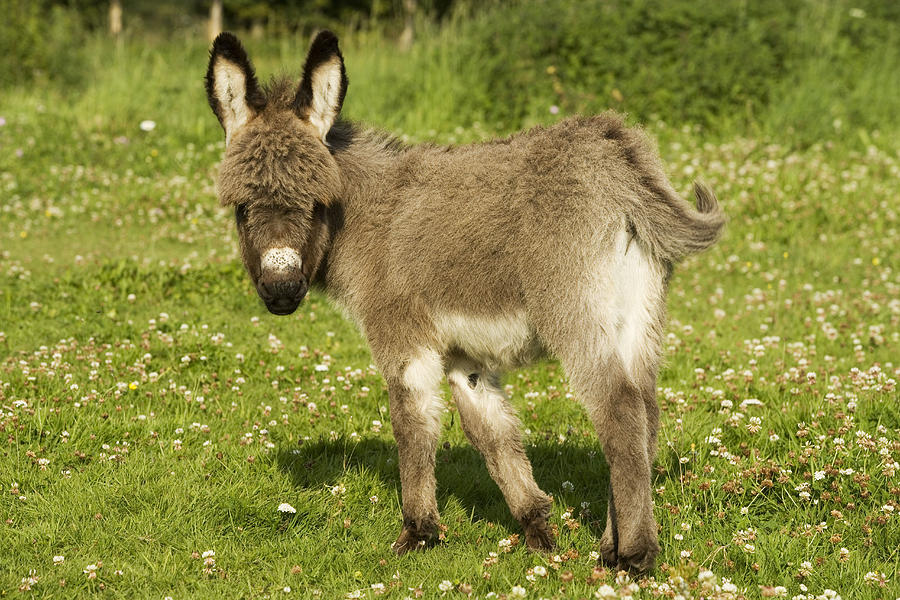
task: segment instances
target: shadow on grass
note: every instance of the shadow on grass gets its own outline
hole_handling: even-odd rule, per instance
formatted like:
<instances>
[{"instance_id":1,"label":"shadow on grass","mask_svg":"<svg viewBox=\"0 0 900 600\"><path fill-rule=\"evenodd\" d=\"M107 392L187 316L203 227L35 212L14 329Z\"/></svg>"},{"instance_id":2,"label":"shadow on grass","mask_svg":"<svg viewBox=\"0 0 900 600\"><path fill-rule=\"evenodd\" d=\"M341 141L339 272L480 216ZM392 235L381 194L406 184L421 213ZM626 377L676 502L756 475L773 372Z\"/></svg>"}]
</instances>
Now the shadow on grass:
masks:
<instances>
[{"instance_id":1,"label":"shadow on grass","mask_svg":"<svg viewBox=\"0 0 900 600\"><path fill-rule=\"evenodd\" d=\"M561 444L551 440L535 439L525 447L532 464L536 481L543 490L552 495L557 506L575 508L575 514L581 514L582 503L588 503L590 515L588 522L582 522L599 538L605 523L609 470L597 443L592 444L568 441ZM298 487L310 489L337 484L346 472L362 472L372 474L388 485L395 485L399 493L400 486L396 444L391 440L379 438L364 438L358 441L343 438L334 441L322 440L308 442L297 448L280 450L277 455L278 466L292 477L293 483ZM487 520L517 532L519 526L512 517L500 490L491 478L479 453L468 444L452 445L446 443L438 449L436 463L439 508L443 511L453 498L476 520Z\"/></svg>"}]
</instances>

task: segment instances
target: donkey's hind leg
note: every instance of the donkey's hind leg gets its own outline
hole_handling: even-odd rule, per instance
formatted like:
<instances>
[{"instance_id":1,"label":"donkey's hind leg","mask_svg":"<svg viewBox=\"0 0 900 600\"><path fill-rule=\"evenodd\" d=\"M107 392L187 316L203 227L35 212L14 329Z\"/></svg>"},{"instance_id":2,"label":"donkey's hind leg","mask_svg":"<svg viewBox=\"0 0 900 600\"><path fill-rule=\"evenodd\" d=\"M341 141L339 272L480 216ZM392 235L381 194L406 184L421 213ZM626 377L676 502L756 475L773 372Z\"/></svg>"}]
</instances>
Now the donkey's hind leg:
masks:
<instances>
[{"instance_id":1,"label":"donkey's hind leg","mask_svg":"<svg viewBox=\"0 0 900 600\"><path fill-rule=\"evenodd\" d=\"M615 564L621 569L643 572L653 568L659 548L651 494L651 458L648 452L649 430L649 418L643 395L627 374L618 356L614 354L601 360L588 373L576 373L570 376L577 393L583 400L600 438L610 471L609 513L606 531L601 539L601 555L604 561Z\"/></svg>"},{"instance_id":2,"label":"donkey's hind leg","mask_svg":"<svg viewBox=\"0 0 900 600\"><path fill-rule=\"evenodd\" d=\"M532 468L523 448L520 431L521 425L498 383L495 374L485 373L465 361L457 361L448 372L448 380L459 411L462 427L467 437L484 457L489 473L500 488L514 517L523 525L528 548L536 550L551 550L554 544L553 536L547 525L552 500L538 486L533 477Z\"/></svg>"}]
</instances>

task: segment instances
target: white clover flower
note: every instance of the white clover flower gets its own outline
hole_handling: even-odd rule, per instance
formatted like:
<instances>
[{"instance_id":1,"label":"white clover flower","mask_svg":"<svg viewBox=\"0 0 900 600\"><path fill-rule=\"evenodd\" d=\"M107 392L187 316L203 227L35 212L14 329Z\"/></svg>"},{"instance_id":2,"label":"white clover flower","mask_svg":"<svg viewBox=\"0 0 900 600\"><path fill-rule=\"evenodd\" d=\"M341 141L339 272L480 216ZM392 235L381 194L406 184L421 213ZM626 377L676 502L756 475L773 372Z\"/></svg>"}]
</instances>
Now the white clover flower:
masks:
<instances>
[{"instance_id":1,"label":"white clover flower","mask_svg":"<svg viewBox=\"0 0 900 600\"><path fill-rule=\"evenodd\" d=\"M709 570L703 570L698 573L697 578L700 583L713 582L716 578L713 572Z\"/></svg>"},{"instance_id":2,"label":"white clover flower","mask_svg":"<svg viewBox=\"0 0 900 600\"><path fill-rule=\"evenodd\" d=\"M296 514L296 509L288 503L281 503L277 508L278 512L285 514Z\"/></svg>"},{"instance_id":3,"label":"white clover flower","mask_svg":"<svg viewBox=\"0 0 900 600\"><path fill-rule=\"evenodd\" d=\"M439 585L438 583L438 589L443 592L445 592L450 591L453 587L453 585L451 581L447 580L443 580Z\"/></svg>"},{"instance_id":4,"label":"white clover flower","mask_svg":"<svg viewBox=\"0 0 900 600\"><path fill-rule=\"evenodd\" d=\"M617 596L616 592L614 588L608 584L604 584L597 589L594 594L594 597L601 600L611 600L616 598Z\"/></svg>"},{"instance_id":5,"label":"white clover flower","mask_svg":"<svg viewBox=\"0 0 900 600\"><path fill-rule=\"evenodd\" d=\"M541 577L545 577L547 574L547 570L544 566L540 565L538 565L533 568L534 575Z\"/></svg>"},{"instance_id":6,"label":"white clover flower","mask_svg":"<svg viewBox=\"0 0 900 600\"><path fill-rule=\"evenodd\" d=\"M527 592L525 588L520 586L513 586L509 596L516 598L524 598L527 596Z\"/></svg>"},{"instance_id":7,"label":"white clover flower","mask_svg":"<svg viewBox=\"0 0 900 600\"><path fill-rule=\"evenodd\" d=\"M152 120L144 120L140 122L139 126L142 131L148 132L154 130L156 127L156 122Z\"/></svg>"},{"instance_id":8,"label":"white clover flower","mask_svg":"<svg viewBox=\"0 0 900 600\"><path fill-rule=\"evenodd\" d=\"M63 563L65 559L65 557L60 555L55 555L52 560L54 565L59 565Z\"/></svg>"}]
</instances>

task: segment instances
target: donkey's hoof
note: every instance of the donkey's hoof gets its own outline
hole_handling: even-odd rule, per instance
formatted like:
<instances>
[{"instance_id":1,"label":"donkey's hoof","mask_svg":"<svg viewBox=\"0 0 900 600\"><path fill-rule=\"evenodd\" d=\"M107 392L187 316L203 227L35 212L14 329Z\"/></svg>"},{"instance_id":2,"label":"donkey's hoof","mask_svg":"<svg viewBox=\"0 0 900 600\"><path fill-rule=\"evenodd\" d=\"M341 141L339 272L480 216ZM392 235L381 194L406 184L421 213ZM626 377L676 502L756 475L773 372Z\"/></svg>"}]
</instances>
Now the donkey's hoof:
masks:
<instances>
[{"instance_id":1,"label":"donkey's hoof","mask_svg":"<svg viewBox=\"0 0 900 600\"><path fill-rule=\"evenodd\" d=\"M547 524L547 520L550 510L550 502L547 498L546 506L542 505L539 506L518 519L524 531L526 545L529 550L546 552L552 550L555 546L555 542L554 535Z\"/></svg>"},{"instance_id":2,"label":"donkey's hoof","mask_svg":"<svg viewBox=\"0 0 900 600\"><path fill-rule=\"evenodd\" d=\"M555 548L555 540L553 534L544 519L539 519L524 525L525 537L526 545L528 549L533 551L548 552Z\"/></svg>"},{"instance_id":3,"label":"donkey's hoof","mask_svg":"<svg viewBox=\"0 0 900 600\"><path fill-rule=\"evenodd\" d=\"M609 568L617 568L619 561L615 546L611 540L609 541L601 538L598 563L602 566Z\"/></svg>"},{"instance_id":4,"label":"donkey's hoof","mask_svg":"<svg viewBox=\"0 0 900 600\"><path fill-rule=\"evenodd\" d=\"M618 555L618 569L626 571L634 575L640 575L645 574L654 569L655 565L655 560L660 550L658 543L652 541L638 548L629 548L627 552L620 552Z\"/></svg>"},{"instance_id":5,"label":"donkey's hoof","mask_svg":"<svg viewBox=\"0 0 900 600\"><path fill-rule=\"evenodd\" d=\"M429 543L433 539L433 535L427 532L423 532L410 527L404 527L396 541L391 546L394 552L398 555L403 555L411 551L422 551L429 547Z\"/></svg>"}]
</instances>

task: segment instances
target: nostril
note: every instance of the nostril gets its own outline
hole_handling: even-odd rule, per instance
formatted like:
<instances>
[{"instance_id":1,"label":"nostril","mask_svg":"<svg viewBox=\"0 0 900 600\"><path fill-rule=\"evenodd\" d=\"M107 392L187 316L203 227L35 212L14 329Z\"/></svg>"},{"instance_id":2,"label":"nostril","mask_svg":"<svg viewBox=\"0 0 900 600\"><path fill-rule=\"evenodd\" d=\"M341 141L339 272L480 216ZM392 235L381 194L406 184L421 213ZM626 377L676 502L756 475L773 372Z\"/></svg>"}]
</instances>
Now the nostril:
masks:
<instances>
[{"instance_id":1,"label":"nostril","mask_svg":"<svg viewBox=\"0 0 900 600\"><path fill-rule=\"evenodd\" d=\"M267 282L260 281L258 288L258 292L262 299L267 301L272 299L274 295L274 291L272 285Z\"/></svg>"}]
</instances>

